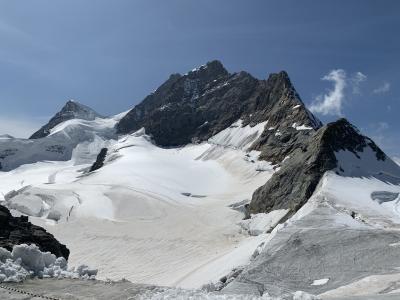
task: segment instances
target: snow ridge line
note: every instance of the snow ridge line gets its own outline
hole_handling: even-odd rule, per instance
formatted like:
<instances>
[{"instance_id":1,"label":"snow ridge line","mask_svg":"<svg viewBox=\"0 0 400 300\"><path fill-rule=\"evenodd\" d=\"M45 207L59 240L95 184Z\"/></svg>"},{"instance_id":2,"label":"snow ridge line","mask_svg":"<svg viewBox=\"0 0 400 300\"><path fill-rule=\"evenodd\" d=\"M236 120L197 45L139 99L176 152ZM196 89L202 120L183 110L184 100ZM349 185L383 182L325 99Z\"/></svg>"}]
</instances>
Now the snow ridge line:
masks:
<instances>
[{"instance_id":1,"label":"snow ridge line","mask_svg":"<svg viewBox=\"0 0 400 300\"><path fill-rule=\"evenodd\" d=\"M49 300L60 300L62 299L46 296L40 295L28 292L14 288L9 287L2 285L0 285L0 288L10 291L22 294L27 295L34 297L36 297Z\"/></svg>"}]
</instances>

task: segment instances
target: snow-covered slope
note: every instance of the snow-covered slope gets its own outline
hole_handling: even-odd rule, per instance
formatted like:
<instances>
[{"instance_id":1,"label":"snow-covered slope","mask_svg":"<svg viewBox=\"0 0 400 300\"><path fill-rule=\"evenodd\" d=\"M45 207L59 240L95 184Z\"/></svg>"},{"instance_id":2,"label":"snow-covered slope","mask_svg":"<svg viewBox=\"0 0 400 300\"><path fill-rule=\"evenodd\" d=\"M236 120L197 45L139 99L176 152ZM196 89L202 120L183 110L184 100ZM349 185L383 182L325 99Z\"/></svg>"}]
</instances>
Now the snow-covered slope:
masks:
<instances>
[{"instance_id":1,"label":"snow-covered slope","mask_svg":"<svg viewBox=\"0 0 400 300\"><path fill-rule=\"evenodd\" d=\"M12 170L24 164L28 164L46 161L68 161L73 156L80 162L92 162L101 148L108 145L109 141L117 138L114 127L117 122L125 113L108 118L96 118L93 120L73 119L60 123L50 130L48 136L38 139L0 138L0 170L7 171Z\"/></svg>"},{"instance_id":2,"label":"snow-covered slope","mask_svg":"<svg viewBox=\"0 0 400 300\"><path fill-rule=\"evenodd\" d=\"M143 130L118 138L112 133L116 117L111 119L79 120L68 120L53 128L49 136L35 142L51 141L61 136L77 145L72 151L71 160L57 162L43 161L21 166L11 171L0 173L0 190L5 197L6 205L16 212L30 215L32 222L44 227L58 239L67 244L71 252L69 261L73 265L86 263L99 269L99 278L129 279L134 282L189 287L200 287L229 273L232 269L249 263L251 255L268 235L250 236L239 225L244 213L239 209L232 209L229 205L248 202L254 190L267 181L274 171L271 165L257 160L259 152L246 150L263 131L265 123L242 127L240 120L202 144L188 145L182 148L165 149L155 146ZM82 174L94 160L101 147L108 147L108 153L104 167L90 174ZM270 228L265 224L265 232Z\"/></svg>"}]
</instances>

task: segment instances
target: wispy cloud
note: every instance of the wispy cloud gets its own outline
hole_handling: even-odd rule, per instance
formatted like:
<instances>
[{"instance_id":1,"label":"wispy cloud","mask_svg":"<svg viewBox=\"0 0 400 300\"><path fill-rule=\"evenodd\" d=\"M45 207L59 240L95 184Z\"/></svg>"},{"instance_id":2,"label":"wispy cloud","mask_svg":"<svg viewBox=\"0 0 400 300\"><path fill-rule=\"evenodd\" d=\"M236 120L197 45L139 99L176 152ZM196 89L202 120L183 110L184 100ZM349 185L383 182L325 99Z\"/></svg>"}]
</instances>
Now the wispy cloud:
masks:
<instances>
[{"instance_id":1,"label":"wispy cloud","mask_svg":"<svg viewBox=\"0 0 400 300\"><path fill-rule=\"evenodd\" d=\"M20 138L27 138L44 124L43 120L37 119L31 120L27 118L22 116L12 117L4 116L0 116L0 135L4 134L8 134Z\"/></svg>"},{"instance_id":2,"label":"wispy cloud","mask_svg":"<svg viewBox=\"0 0 400 300\"><path fill-rule=\"evenodd\" d=\"M360 84L365 81L367 80L367 76L361 72L356 72L352 77L351 79L352 87L353 94L361 94L360 88Z\"/></svg>"},{"instance_id":3,"label":"wispy cloud","mask_svg":"<svg viewBox=\"0 0 400 300\"><path fill-rule=\"evenodd\" d=\"M331 70L331 72L323 77L322 76L322 80L327 81L331 81L334 85L333 89L329 90L326 94L317 96L313 103L311 104L310 108L311 112L320 113L324 115L342 115L342 105L345 97L344 92L346 85L346 72L342 69Z\"/></svg>"},{"instance_id":4,"label":"wispy cloud","mask_svg":"<svg viewBox=\"0 0 400 300\"><path fill-rule=\"evenodd\" d=\"M373 93L376 94L381 94L386 93L390 91L391 85L389 82L384 82L382 85L373 90Z\"/></svg>"},{"instance_id":5,"label":"wispy cloud","mask_svg":"<svg viewBox=\"0 0 400 300\"><path fill-rule=\"evenodd\" d=\"M348 77L345 70L341 69L336 69L329 72L328 74L321 78L321 80L333 82L333 88L327 90L326 94L321 94L316 97L315 98L310 107L310 110L315 113L319 113L323 115L334 115L341 116L343 115L342 111L343 105L346 99L347 90L351 89L352 94L358 95L361 94L361 83L367 80L367 76L359 71L349 76Z\"/></svg>"}]
</instances>

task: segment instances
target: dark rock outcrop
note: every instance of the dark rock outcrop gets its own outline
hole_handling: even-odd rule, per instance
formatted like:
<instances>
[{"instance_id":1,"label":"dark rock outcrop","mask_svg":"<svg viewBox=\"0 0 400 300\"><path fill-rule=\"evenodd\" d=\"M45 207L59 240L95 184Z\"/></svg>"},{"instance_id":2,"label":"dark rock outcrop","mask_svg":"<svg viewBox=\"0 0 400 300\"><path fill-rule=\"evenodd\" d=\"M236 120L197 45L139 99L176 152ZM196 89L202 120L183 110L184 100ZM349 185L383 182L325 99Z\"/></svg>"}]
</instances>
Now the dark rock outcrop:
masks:
<instances>
[{"instance_id":1,"label":"dark rock outcrop","mask_svg":"<svg viewBox=\"0 0 400 300\"><path fill-rule=\"evenodd\" d=\"M65 121L73 119L93 120L98 117L103 117L90 108L84 105L79 103L72 100L69 100L61 110L52 118L50 120L47 124L42 127L31 136L30 139L36 139L45 137L50 134L50 130L59 124Z\"/></svg>"},{"instance_id":2,"label":"dark rock outcrop","mask_svg":"<svg viewBox=\"0 0 400 300\"><path fill-rule=\"evenodd\" d=\"M377 160L385 160L386 156L373 141L359 133L358 130L345 119L340 119L338 121L325 125L312 135L307 142L292 152L290 159L284 162L280 170L276 172L268 182L254 192L249 208L250 213L269 212L276 209L289 209L293 213L297 211L312 195L325 172L334 169L338 167L335 152L342 150L353 152L357 158L359 152L363 151L365 147L370 147L375 153Z\"/></svg>"},{"instance_id":3,"label":"dark rock outcrop","mask_svg":"<svg viewBox=\"0 0 400 300\"><path fill-rule=\"evenodd\" d=\"M293 86L286 72L271 74L267 80L259 80L244 72L229 74L219 61L213 61L184 75L174 74L159 88L131 110L116 126L118 133L129 133L144 127L147 134L151 134L158 145L167 147L183 145L192 142L204 141L232 124L239 119L243 119L243 126L257 124L268 120L265 132L252 149L263 151L262 158L277 163L281 161L309 136L310 132L322 126L321 122L317 119L307 110ZM306 126L310 130L296 130L296 125Z\"/></svg>"},{"instance_id":4,"label":"dark rock outcrop","mask_svg":"<svg viewBox=\"0 0 400 300\"><path fill-rule=\"evenodd\" d=\"M102 166L103 168L104 163L108 150L107 148L102 148L98 155L96 160L91 167L89 171L92 172L101 168Z\"/></svg>"},{"instance_id":5,"label":"dark rock outcrop","mask_svg":"<svg viewBox=\"0 0 400 300\"><path fill-rule=\"evenodd\" d=\"M11 251L14 245L24 244L35 244L39 247L41 251L47 251L52 253L58 257L63 257L68 259L69 255L69 251L66 246L58 242L54 237L54 236L47 232L41 227L31 224L26 216L17 217L13 217L7 208L0 205L0 246L10 251Z\"/></svg>"}]
</instances>

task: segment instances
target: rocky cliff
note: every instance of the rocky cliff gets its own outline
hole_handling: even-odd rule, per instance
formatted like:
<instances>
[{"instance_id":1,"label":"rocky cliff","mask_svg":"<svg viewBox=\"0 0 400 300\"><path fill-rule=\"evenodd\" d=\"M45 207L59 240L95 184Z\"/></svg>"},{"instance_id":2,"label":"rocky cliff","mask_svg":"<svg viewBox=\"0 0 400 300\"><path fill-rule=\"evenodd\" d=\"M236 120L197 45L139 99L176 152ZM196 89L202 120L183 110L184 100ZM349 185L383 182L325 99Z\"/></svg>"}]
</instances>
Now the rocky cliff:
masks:
<instances>
[{"instance_id":1,"label":"rocky cliff","mask_svg":"<svg viewBox=\"0 0 400 300\"><path fill-rule=\"evenodd\" d=\"M289 209L294 213L310 198L317 186L320 180L326 171L337 169L338 174L345 171L338 164L335 153L341 150L353 152L357 157L359 152L363 152L367 146L375 153L377 160L386 160L386 156L380 148L370 139L360 134L358 130L345 119L339 119L338 121L327 124L312 134L304 144L292 151L291 157L284 162L282 166L265 185L257 189L254 193L249 208L251 213L266 212L277 209Z\"/></svg>"},{"instance_id":2,"label":"rocky cliff","mask_svg":"<svg viewBox=\"0 0 400 300\"><path fill-rule=\"evenodd\" d=\"M69 251L66 246L60 243L49 233L40 227L32 224L28 221L28 217L23 216L19 217L13 217L10 212L6 207L0 205L0 246L10 251L11 251L14 245L24 244L35 244L39 247L41 251L47 251L52 253L58 257L63 257L68 259L69 255Z\"/></svg>"},{"instance_id":3,"label":"rocky cliff","mask_svg":"<svg viewBox=\"0 0 400 300\"><path fill-rule=\"evenodd\" d=\"M263 122L268 121L265 131L260 140L253 145L252 149L262 151L262 158L277 163L281 161L307 138L310 133L322 126L321 122L307 110L293 86L286 72L282 72L270 75L267 80L259 80L245 72L230 74L219 61L213 61L184 75L174 74L153 93L148 96L139 104L134 107L116 126L118 133L129 133L144 127L147 133L152 135L158 145L167 147L183 145L193 142L204 141L232 124L239 119L243 120L242 126L253 125Z\"/></svg>"}]
</instances>

